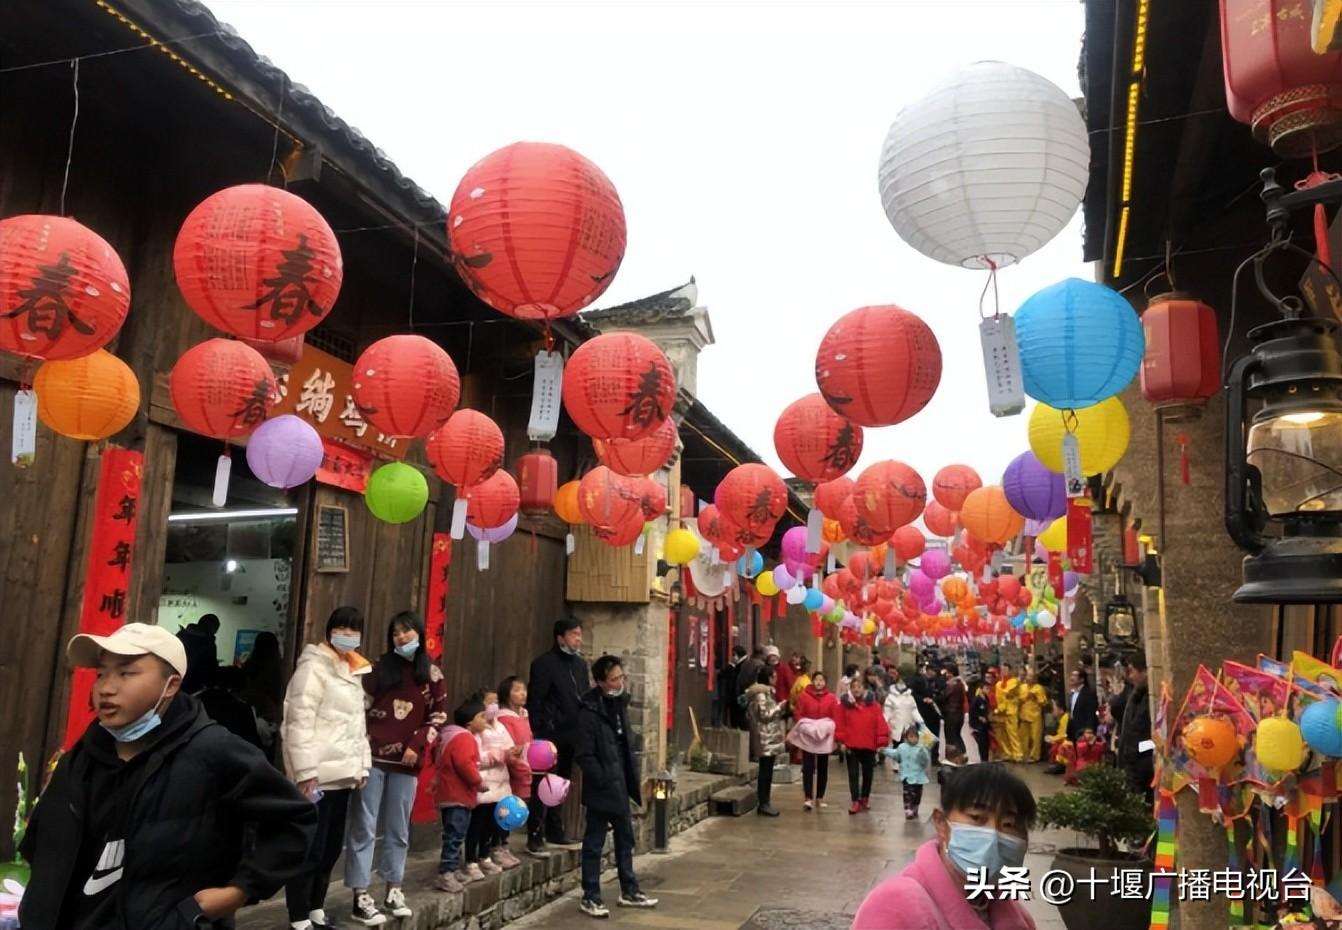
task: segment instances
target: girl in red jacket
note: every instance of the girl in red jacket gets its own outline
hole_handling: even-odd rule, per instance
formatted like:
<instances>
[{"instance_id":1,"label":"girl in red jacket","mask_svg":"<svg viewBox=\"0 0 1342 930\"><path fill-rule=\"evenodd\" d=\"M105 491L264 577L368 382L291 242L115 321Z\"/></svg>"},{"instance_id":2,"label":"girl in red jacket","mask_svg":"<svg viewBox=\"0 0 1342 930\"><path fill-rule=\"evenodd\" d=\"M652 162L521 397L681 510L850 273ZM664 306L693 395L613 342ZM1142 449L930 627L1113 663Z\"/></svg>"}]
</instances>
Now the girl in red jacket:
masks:
<instances>
[{"instance_id":1,"label":"girl in red jacket","mask_svg":"<svg viewBox=\"0 0 1342 930\"><path fill-rule=\"evenodd\" d=\"M478 796L484 787L479 767L479 744L476 737L488 727L484 704L477 700L468 700L454 711L454 725L448 727L440 734L432 786L435 805L440 809L443 836L439 872L434 889L457 894L464 890L463 876L460 871L462 846Z\"/></svg>"},{"instance_id":2,"label":"girl in red jacket","mask_svg":"<svg viewBox=\"0 0 1342 930\"><path fill-rule=\"evenodd\" d=\"M827 785L829 756L834 750L838 701L834 694L827 689L827 680L823 672L818 671L813 675L811 685L801 692L798 704L797 722L787 737L787 743L802 751L802 770L805 799L804 810L811 811L817 804L822 807L827 806L824 801Z\"/></svg>"},{"instance_id":3,"label":"girl in red jacket","mask_svg":"<svg viewBox=\"0 0 1342 930\"><path fill-rule=\"evenodd\" d=\"M848 692L839 703L836 736L839 743L846 749L851 800L850 815L869 810L875 762L877 751L887 746L890 740L890 731L881 706L876 700L874 692L868 689L862 677L855 677L849 684ZM859 786L859 771L862 780Z\"/></svg>"}]
</instances>

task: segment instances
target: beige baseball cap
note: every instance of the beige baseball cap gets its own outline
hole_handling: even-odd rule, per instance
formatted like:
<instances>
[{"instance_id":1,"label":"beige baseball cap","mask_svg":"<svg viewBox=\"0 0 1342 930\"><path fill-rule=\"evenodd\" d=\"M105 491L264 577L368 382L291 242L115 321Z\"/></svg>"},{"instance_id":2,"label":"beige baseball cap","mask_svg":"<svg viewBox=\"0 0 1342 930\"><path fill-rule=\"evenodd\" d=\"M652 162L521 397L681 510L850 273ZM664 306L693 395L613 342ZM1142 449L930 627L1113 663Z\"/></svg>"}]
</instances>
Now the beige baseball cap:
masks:
<instances>
[{"instance_id":1,"label":"beige baseball cap","mask_svg":"<svg viewBox=\"0 0 1342 930\"><path fill-rule=\"evenodd\" d=\"M67 656L71 664L77 667L97 667L102 651L116 655L131 656L154 655L164 660L181 675L186 675L188 663L185 650L180 640L169 631L159 626L141 623L127 623L111 635L101 636L82 634L73 637L67 647Z\"/></svg>"}]
</instances>

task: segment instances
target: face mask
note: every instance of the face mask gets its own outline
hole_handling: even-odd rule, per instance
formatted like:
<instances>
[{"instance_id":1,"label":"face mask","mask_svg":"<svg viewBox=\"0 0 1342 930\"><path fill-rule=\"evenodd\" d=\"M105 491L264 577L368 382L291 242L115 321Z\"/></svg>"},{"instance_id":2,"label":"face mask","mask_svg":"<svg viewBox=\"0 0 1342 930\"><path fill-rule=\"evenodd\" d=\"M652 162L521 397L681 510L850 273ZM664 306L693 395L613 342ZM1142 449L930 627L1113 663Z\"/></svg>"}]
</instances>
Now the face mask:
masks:
<instances>
[{"instance_id":1,"label":"face mask","mask_svg":"<svg viewBox=\"0 0 1342 930\"><path fill-rule=\"evenodd\" d=\"M398 655L407 660L413 659L417 652L419 647L419 640L413 641L395 646L395 651Z\"/></svg>"},{"instance_id":2,"label":"face mask","mask_svg":"<svg viewBox=\"0 0 1342 930\"><path fill-rule=\"evenodd\" d=\"M613 691L605 691L606 696L612 698L617 698L623 695L626 690L622 687L618 689Z\"/></svg>"},{"instance_id":3,"label":"face mask","mask_svg":"<svg viewBox=\"0 0 1342 930\"><path fill-rule=\"evenodd\" d=\"M497 717L501 706L496 702L485 705L485 714L488 721L493 722Z\"/></svg>"},{"instance_id":4,"label":"face mask","mask_svg":"<svg viewBox=\"0 0 1342 930\"><path fill-rule=\"evenodd\" d=\"M995 881L1005 866L1020 867L1024 862L1026 844L1024 840L989 828L953 822L950 826L950 840L946 848L947 855L955 866L967 875L974 869L983 869L986 881Z\"/></svg>"},{"instance_id":5,"label":"face mask","mask_svg":"<svg viewBox=\"0 0 1342 930\"><path fill-rule=\"evenodd\" d=\"M576 650L564 644L560 644L559 648L564 654L569 655L576 655L578 654Z\"/></svg>"},{"instance_id":6,"label":"face mask","mask_svg":"<svg viewBox=\"0 0 1342 930\"><path fill-rule=\"evenodd\" d=\"M333 634L330 638L330 643L338 652L351 652L358 649L361 644L361 635L353 635Z\"/></svg>"},{"instance_id":7,"label":"face mask","mask_svg":"<svg viewBox=\"0 0 1342 930\"><path fill-rule=\"evenodd\" d=\"M161 725L162 721L157 708L166 694L168 683L166 683L158 701L141 717L126 726L118 728L103 726L117 742L128 743L138 741Z\"/></svg>"}]
</instances>

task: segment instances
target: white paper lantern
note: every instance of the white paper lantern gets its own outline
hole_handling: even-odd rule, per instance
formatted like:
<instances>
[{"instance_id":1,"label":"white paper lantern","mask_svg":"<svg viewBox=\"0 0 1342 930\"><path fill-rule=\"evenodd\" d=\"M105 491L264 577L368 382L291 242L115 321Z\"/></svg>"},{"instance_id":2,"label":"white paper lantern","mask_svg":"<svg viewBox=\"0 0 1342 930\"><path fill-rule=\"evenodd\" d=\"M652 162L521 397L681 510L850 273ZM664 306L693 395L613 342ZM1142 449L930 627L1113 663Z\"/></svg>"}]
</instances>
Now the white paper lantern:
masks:
<instances>
[{"instance_id":1,"label":"white paper lantern","mask_svg":"<svg viewBox=\"0 0 1342 930\"><path fill-rule=\"evenodd\" d=\"M946 264L982 269L1015 263L1042 247L1067 225L1084 195L1089 169L1090 150L1086 127L1075 104L1061 89L1033 72L1002 62L979 62L962 69L900 113L885 139L879 166L879 186L885 212L901 238L924 255Z\"/></svg>"}]
</instances>

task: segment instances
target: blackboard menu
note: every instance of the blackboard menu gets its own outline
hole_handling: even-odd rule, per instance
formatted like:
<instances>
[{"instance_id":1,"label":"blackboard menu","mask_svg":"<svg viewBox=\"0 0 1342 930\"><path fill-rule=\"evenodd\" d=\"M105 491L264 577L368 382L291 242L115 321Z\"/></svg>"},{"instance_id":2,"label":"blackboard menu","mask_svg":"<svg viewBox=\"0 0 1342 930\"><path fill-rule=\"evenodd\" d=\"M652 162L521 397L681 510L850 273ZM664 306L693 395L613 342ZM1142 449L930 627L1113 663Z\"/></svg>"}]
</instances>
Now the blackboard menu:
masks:
<instances>
[{"instance_id":1,"label":"blackboard menu","mask_svg":"<svg viewBox=\"0 0 1342 930\"><path fill-rule=\"evenodd\" d=\"M316 529L316 571L321 572L349 572L348 535L348 512L343 506L320 505L318 509Z\"/></svg>"}]
</instances>

